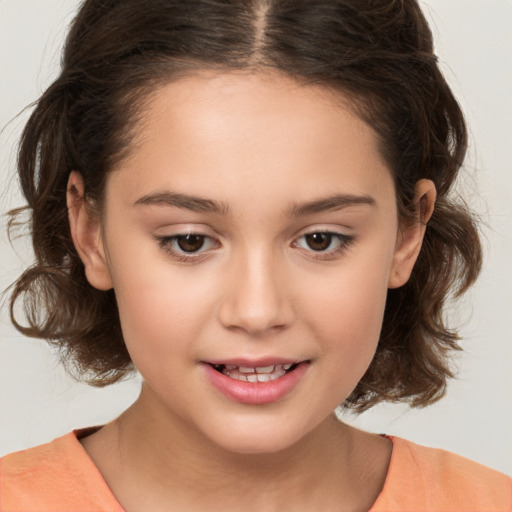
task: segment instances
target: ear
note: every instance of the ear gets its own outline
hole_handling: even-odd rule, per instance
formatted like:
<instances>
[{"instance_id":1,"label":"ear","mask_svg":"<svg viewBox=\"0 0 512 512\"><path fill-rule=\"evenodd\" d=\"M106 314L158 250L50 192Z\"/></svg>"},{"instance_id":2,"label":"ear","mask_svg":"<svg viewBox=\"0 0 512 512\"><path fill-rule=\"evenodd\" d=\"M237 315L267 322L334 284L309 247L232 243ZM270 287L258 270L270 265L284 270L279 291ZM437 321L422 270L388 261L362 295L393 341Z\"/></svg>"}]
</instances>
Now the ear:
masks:
<instances>
[{"instance_id":1,"label":"ear","mask_svg":"<svg viewBox=\"0 0 512 512\"><path fill-rule=\"evenodd\" d=\"M399 231L396 248L389 277L388 288L397 288L405 284L408 280L410 276L421 249L427 223L433 213L436 196L436 189L434 184L431 180L421 179L416 185L414 203L416 210L416 216L415 220L410 222Z\"/></svg>"},{"instance_id":2,"label":"ear","mask_svg":"<svg viewBox=\"0 0 512 512\"><path fill-rule=\"evenodd\" d=\"M107 290L113 287L112 281L107 263L102 237L101 220L87 208L87 203L84 197L84 186L83 179L80 173L73 171L69 177L67 187L67 201L68 215L73 243L84 265L87 279L92 286L101 290Z\"/></svg>"}]
</instances>

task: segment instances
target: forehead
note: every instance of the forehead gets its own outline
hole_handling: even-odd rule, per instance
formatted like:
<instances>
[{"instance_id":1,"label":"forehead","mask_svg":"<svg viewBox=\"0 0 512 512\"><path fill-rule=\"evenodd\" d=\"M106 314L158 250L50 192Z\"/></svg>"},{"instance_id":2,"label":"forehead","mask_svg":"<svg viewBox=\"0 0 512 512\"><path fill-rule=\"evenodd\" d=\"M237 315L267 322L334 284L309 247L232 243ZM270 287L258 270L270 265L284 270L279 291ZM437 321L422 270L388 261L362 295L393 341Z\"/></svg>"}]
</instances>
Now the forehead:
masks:
<instances>
[{"instance_id":1,"label":"forehead","mask_svg":"<svg viewBox=\"0 0 512 512\"><path fill-rule=\"evenodd\" d=\"M209 197L213 194L220 200L230 201L230 195L237 191L248 200L261 198L258 193L266 190L269 201L273 191L289 191L294 201L308 200L315 195L324 195L335 187L339 193L368 194L390 184L391 175L379 151L377 134L354 114L347 97L321 86L302 84L288 77L270 73L205 73L185 77L161 87L148 98L135 129L133 146L129 154L117 167L113 174L122 175L126 190L131 196L161 189Z\"/></svg>"}]
</instances>

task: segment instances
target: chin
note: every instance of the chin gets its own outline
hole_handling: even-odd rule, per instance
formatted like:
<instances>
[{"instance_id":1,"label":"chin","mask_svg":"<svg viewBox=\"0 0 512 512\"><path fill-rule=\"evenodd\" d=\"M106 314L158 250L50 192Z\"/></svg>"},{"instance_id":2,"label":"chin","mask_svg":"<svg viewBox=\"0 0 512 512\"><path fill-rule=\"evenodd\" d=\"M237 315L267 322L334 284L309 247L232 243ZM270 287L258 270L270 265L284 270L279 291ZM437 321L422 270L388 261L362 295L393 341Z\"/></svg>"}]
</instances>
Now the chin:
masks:
<instances>
[{"instance_id":1,"label":"chin","mask_svg":"<svg viewBox=\"0 0 512 512\"><path fill-rule=\"evenodd\" d=\"M296 439L282 438L274 436L270 437L254 436L249 435L245 436L232 436L224 442L221 440L216 441L218 446L228 452L240 455L272 455L284 451L288 449L298 442L300 438Z\"/></svg>"},{"instance_id":2,"label":"chin","mask_svg":"<svg viewBox=\"0 0 512 512\"><path fill-rule=\"evenodd\" d=\"M290 418L279 422L273 421L264 422L247 420L231 423L228 428L221 429L216 432L211 428L208 432L209 439L221 449L234 454L245 455L270 455L284 451L298 444L309 435L313 427L305 425L298 425Z\"/></svg>"}]
</instances>

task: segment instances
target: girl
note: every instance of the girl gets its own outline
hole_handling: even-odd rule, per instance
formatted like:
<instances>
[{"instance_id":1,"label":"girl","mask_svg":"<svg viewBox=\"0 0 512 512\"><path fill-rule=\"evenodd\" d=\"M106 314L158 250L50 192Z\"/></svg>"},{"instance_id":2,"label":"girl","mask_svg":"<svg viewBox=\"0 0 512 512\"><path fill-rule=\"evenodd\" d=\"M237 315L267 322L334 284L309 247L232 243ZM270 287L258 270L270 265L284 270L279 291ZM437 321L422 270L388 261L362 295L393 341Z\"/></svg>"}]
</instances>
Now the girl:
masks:
<instances>
[{"instance_id":1,"label":"girl","mask_svg":"<svg viewBox=\"0 0 512 512\"><path fill-rule=\"evenodd\" d=\"M116 420L100 428L77 431L38 448L5 457L2 462L0 510L316 510L510 510L510 478L453 455L355 429L337 420L332 412L340 403L359 412L385 400L425 406L441 398L450 373L447 356L458 347L456 335L443 324L443 307L449 294L461 295L473 282L480 268L480 245L471 213L450 194L466 148L466 130L460 109L437 67L429 29L416 2L174 1L88 0L82 6L66 41L61 75L41 97L23 133L19 156L20 181L31 212L31 231L37 263L20 277L12 291L12 306L23 299L26 323L12 316L20 331L58 344L68 365L74 365L90 383L102 386L115 382L136 368L144 378L139 399Z\"/></svg>"}]
</instances>

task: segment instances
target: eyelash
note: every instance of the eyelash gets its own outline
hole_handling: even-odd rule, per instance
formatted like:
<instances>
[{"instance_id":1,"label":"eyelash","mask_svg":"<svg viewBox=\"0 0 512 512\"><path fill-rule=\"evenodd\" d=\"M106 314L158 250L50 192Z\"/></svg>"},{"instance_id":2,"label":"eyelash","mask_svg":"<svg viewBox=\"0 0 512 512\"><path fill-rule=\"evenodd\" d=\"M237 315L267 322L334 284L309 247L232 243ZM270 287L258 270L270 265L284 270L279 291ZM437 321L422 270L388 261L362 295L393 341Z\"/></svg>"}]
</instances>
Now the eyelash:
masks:
<instances>
[{"instance_id":1,"label":"eyelash","mask_svg":"<svg viewBox=\"0 0 512 512\"><path fill-rule=\"evenodd\" d=\"M198 262L207 257L211 251L211 247L216 248L222 247L220 243L211 237L200 233L188 233L169 236L157 236L156 238L161 248L179 262ZM326 260L333 259L346 252L355 239L354 235L348 235L325 230L318 230L305 233L299 237L293 242L292 246L301 249L306 252L311 253L310 257L321 260ZM327 249L317 251L311 248L301 247L298 240L306 239L307 236L324 235L329 237L329 244ZM203 242L197 251L185 251L176 244L187 237L199 237ZM328 249L334 241L337 241L337 247L333 249ZM205 244L212 245L208 249L202 250Z\"/></svg>"},{"instance_id":2,"label":"eyelash","mask_svg":"<svg viewBox=\"0 0 512 512\"><path fill-rule=\"evenodd\" d=\"M207 256L211 249L204 250L200 252L194 251L187 252L180 248L176 248L179 241L188 237L197 237L202 239L203 243L199 249L203 248L204 244L209 242L213 247L217 248L221 246L219 242L208 236L200 233L189 233L185 234L181 234L169 236L157 236L156 238L161 248L175 259L181 262L198 262Z\"/></svg>"},{"instance_id":3,"label":"eyelash","mask_svg":"<svg viewBox=\"0 0 512 512\"><path fill-rule=\"evenodd\" d=\"M300 248L307 252L312 254L312 258L323 260L333 259L341 255L347 251L351 244L355 241L355 237L352 235L348 235L326 230L318 230L305 233L298 238L293 244L294 247ZM309 236L313 236L315 235L323 235L329 237L329 248L335 240L337 243L337 247L333 249L328 249L315 251L315 250L311 248L300 247L298 241Z\"/></svg>"}]
</instances>

